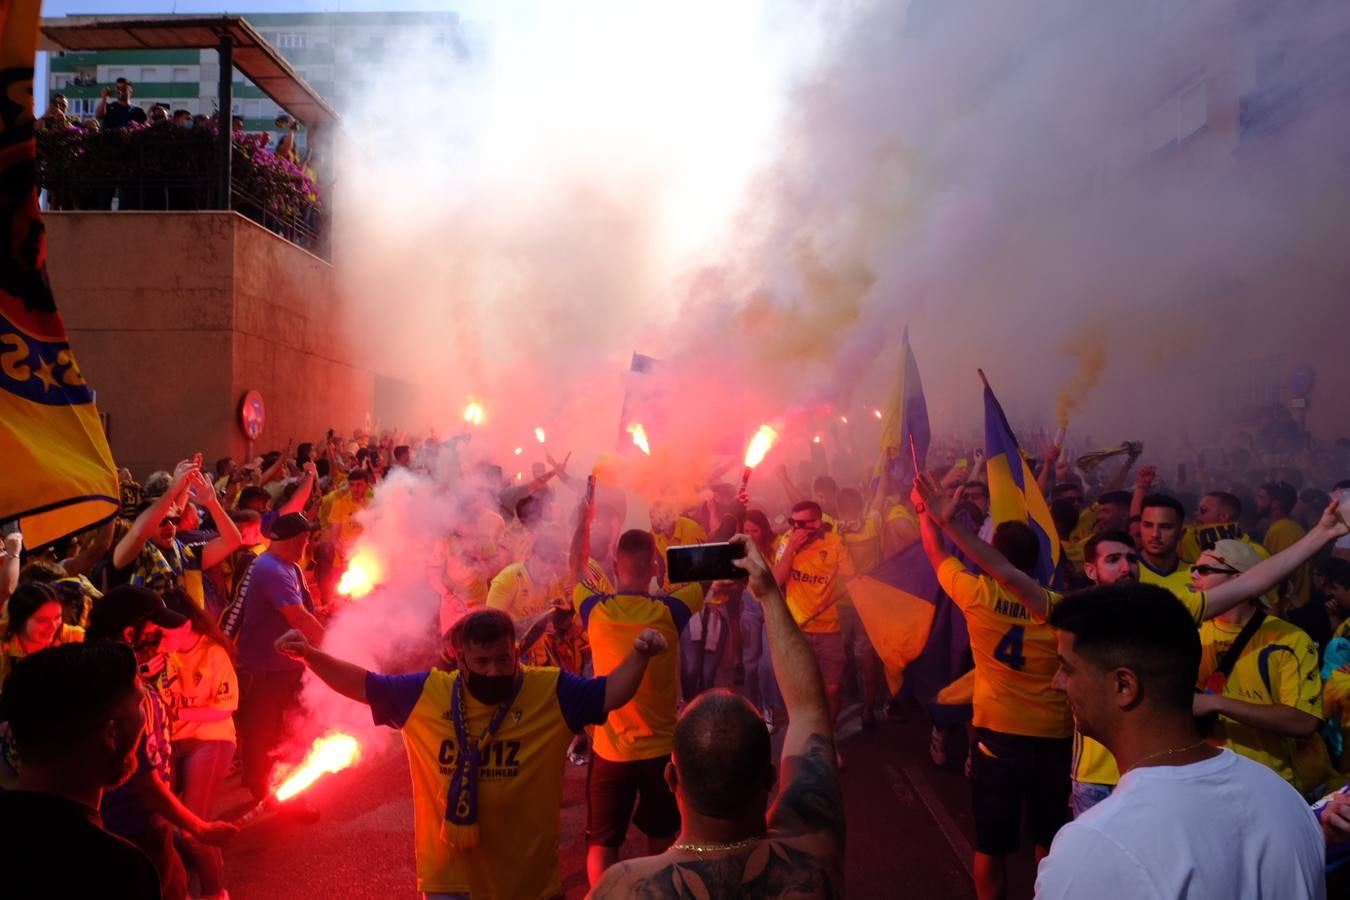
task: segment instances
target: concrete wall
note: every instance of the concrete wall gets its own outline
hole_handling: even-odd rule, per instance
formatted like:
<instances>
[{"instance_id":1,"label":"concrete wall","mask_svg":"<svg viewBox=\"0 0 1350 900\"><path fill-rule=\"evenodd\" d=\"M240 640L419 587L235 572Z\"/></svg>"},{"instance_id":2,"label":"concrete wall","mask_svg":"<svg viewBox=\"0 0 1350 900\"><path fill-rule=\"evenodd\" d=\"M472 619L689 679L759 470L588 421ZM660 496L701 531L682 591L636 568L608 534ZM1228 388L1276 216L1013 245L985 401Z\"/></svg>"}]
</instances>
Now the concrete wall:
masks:
<instances>
[{"instance_id":1,"label":"concrete wall","mask_svg":"<svg viewBox=\"0 0 1350 900\"><path fill-rule=\"evenodd\" d=\"M236 419L240 400L246 389L259 389L268 405L268 422L255 452L321 436L328 427L349 429L363 423L373 404L373 374L350 364L351 355L332 324L333 267L233 212L56 212L47 214L50 279L82 372L96 392L99 410L109 416L113 457L140 478L200 449L209 461L228 454L240 459L246 447Z\"/></svg>"}]
</instances>

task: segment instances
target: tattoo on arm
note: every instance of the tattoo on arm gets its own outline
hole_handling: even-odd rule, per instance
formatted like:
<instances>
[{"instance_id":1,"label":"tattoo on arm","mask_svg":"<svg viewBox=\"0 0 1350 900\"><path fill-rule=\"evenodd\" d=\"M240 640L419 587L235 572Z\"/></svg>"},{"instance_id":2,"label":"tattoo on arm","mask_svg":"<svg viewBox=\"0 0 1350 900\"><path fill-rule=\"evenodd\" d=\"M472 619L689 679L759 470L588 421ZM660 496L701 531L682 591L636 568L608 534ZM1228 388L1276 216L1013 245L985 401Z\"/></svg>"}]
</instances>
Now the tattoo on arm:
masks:
<instances>
[{"instance_id":1,"label":"tattoo on arm","mask_svg":"<svg viewBox=\"0 0 1350 900\"><path fill-rule=\"evenodd\" d=\"M844 811L833 746L827 736L815 734L808 738L805 754L787 759L785 767L788 780L769 814L769 825L773 831L786 837L826 831L841 849L844 841Z\"/></svg>"}]
</instances>

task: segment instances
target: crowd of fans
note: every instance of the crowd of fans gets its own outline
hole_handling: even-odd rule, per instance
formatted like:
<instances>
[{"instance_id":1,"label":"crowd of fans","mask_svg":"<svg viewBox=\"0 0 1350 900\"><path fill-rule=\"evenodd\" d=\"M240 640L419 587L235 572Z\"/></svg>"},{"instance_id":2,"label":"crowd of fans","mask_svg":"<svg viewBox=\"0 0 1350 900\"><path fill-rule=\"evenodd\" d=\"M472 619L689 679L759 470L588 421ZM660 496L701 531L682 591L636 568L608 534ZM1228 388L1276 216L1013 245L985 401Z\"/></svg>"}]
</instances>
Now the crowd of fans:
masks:
<instances>
[{"instance_id":1,"label":"crowd of fans","mask_svg":"<svg viewBox=\"0 0 1350 900\"><path fill-rule=\"evenodd\" d=\"M859 700L864 729L909 702L958 714L935 716L929 750L935 765L966 765L975 816L975 887L981 899L1005 895L1004 863L1026 833L1041 858L1038 896L1190 896L1186 884L1214 883L1204 896L1323 897L1350 845L1342 723L1350 702L1350 551L1335 458L1262 459L1247 452L1189 455L1168 480L1129 443L1109 463L1042 445L1035 466L1062 546L1061 567L1042 583L1034 575L1042 544L1025 522L991 523L983 457L954 439L933 442L935 469L904 485L838 459L831 475L809 460L764 482L765 503L714 477L694 495L657 498L640 529L623 490L577 476L551 457L514 481L490 464L459 465L457 443L359 431L205 469L200 456L139 480L122 471L123 513L90 533L29 549L12 525L4 536L0 662L0 841L19 840L19 819L50 823L128 879L170 897L227 895L220 846L235 828L217 819L221 789L234 770L254 797L301 821L317 817L301 798L279 805L270 795L306 669L403 733L413 775L418 888L428 895L538 897L559 895L558 840L564 766L587 766L587 874L596 897L628 897L669 882L754 886L746 895L835 896L843 890L842 756L832 737L846 698ZM397 469L436 474L457 523L422 564L441 611L426 627L442 651L419 676L374 674L322 652L326 627L347 601L339 587L362 536L364 511ZM959 661L943 693L891 695L848 584L913 546L927 556L959 627L930 651ZM746 580L672 584L664 562L669 547L723 541L740 543ZM650 857L619 861L630 826L646 835ZM154 870L102 840L99 824L148 855ZM785 729L781 766L770 760L770 735Z\"/></svg>"},{"instance_id":2,"label":"crowd of fans","mask_svg":"<svg viewBox=\"0 0 1350 900\"><path fill-rule=\"evenodd\" d=\"M134 85L122 77L111 87L104 87L94 115L81 118L70 115L68 97L57 92L36 125L49 210L184 210L209 208L219 115L195 114L159 101L146 108L133 103ZM328 181L317 129L310 129L303 154L297 141L300 123L284 113L274 123L281 136L273 145L271 132L246 133L244 120L236 115L231 119L236 165L234 192L242 194L234 206L267 227L274 227L276 218L303 224L305 232L317 232L321 215L320 181ZM301 243L313 235L286 234Z\"/></svg>"}]
</instances>

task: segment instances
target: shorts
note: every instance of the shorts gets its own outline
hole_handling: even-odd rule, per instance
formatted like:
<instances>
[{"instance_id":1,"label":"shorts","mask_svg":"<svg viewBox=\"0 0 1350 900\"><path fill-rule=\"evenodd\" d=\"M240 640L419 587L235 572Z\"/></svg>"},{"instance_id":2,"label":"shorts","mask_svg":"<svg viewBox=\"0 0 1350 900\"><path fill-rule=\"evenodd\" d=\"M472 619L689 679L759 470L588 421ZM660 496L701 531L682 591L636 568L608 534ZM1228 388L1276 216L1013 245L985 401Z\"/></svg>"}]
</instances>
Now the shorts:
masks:
<instances>
[{"instance_id":1,"label":"shorts","mask_svg":"<svg viewBox=\"0 0 1350 900\"><path fill-rule=\"evenodd\" d=\"M673 836L679 833L681 821L674 794L666 782L663 774L671 756L634 761L620 762L608 761L593 753L587 776L588 811L586 832L588 845L598 845L617 849L623 845L630 820L647 836L656 838Z\"/></svg>"},{"instance_id":2,"label":"shorts","mask_svg":"<svg viewBox=\"0 0 1350 900\"><path fill-rule=\"evenodd\" d=\"M1047 738L1016 735L976 727L971 766L972 802L976 834L975 851L999 857L1016 852L1024 818L1027 833L1035 845L1048 849L1056 833L1068 817L1072 755L1072 738Z\"/></svg>"},{"instance_id":3,"label":"shorts","mask_svg":"<svg viewBox=\"0 0 1350 900\"><path fill-rule=\"evenodd\" d=\"M838 691L843 682L846 659L843 634L838 631L828 633L805 633L806 637L816 658L827 691Z\"/></svg>"}]
</instances>

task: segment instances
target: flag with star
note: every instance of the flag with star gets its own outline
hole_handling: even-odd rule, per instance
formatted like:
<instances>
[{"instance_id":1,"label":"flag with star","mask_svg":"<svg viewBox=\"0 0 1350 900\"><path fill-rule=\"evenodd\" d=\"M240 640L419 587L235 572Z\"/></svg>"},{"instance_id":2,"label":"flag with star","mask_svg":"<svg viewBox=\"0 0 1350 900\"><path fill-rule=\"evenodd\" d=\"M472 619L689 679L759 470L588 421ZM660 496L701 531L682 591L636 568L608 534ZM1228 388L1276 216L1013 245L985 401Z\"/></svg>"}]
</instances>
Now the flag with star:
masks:
<instances>
[{"instance_id":1,"label":"flag with star","mask_svg":"<svg viewBox=\"0 0 1350 900\"><path fill-rule=\"evenodd\" d=\"M27 547L36 547L100 523L115 515L120 504L116 468L89 387L82 377L52 295L46 269L46 234L38 203L32 88L41 0L5 0L0 3L0 468L0 523L19 519Z\"/></svg>"}]
</instances>

